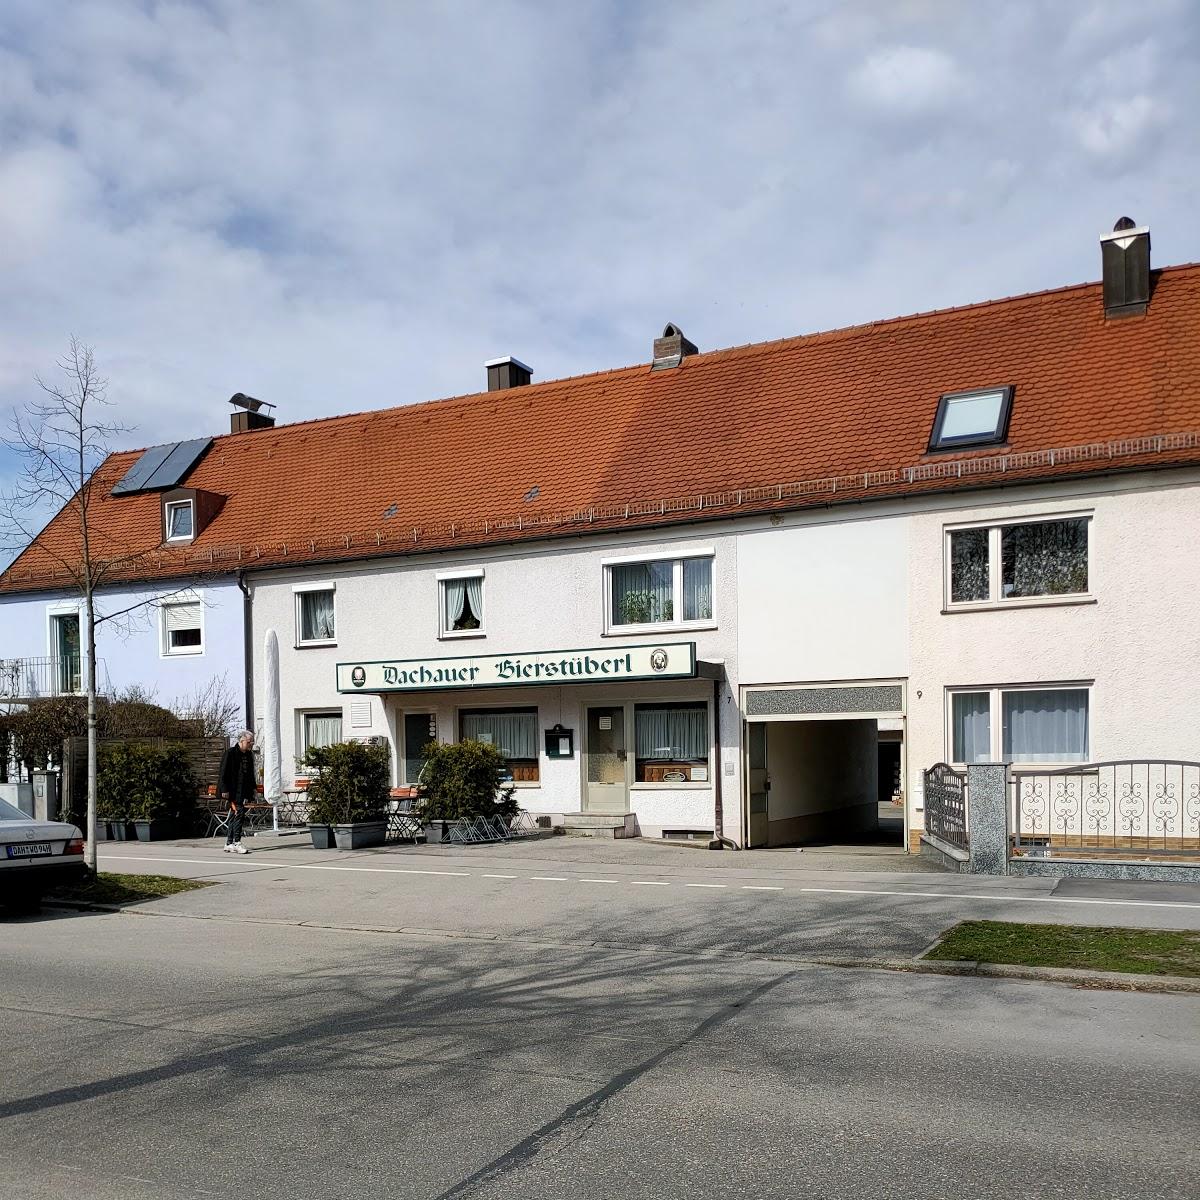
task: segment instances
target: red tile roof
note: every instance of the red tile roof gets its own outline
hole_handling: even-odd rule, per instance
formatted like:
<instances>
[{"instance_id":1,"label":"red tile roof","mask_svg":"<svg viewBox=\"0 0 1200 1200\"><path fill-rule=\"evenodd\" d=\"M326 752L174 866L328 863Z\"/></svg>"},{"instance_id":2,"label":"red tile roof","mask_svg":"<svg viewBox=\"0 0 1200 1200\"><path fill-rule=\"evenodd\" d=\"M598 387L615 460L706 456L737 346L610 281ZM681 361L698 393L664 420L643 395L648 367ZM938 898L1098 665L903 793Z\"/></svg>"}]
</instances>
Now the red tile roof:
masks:
<instances>
[{"instance_id":1,"label":"red tile roof","mask_svg":"<svg viewBox=\"0 0 1200 1200\"><path fill-rule=\"evenodd\" d=\"M166 578L492 543L861 499L1140 467L1200 463L1200 264L1159 270L1146 316L1104 321L1100 284L1089 284L688 357L680 367L651 373L649 363L586 376L219 437L184 482L227 497L218 516L187 549L160 548L159 495L110 496L110 488L139 456L137 451L114 454L98 469L93 519L113 544L147 555L124 573L130 578ZM1003 384L1015 385L1008 445L952 455L925 452L940 394ZM0 578L0 591L53 586L53 558L35 543ZM74 524L61 513L43 535L63 553L73 544Z\"/></svg>"}]
</instances>

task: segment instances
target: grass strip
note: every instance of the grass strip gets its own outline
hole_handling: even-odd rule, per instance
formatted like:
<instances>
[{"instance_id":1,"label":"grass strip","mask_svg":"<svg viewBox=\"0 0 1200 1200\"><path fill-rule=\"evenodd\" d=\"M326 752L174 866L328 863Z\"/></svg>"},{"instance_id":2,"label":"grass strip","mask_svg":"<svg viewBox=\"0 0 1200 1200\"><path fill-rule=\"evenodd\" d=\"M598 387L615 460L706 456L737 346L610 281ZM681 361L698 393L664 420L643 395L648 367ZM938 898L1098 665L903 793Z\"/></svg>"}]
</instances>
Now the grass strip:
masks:
<instances>
[{"instance_id":1,"label":"grass strip","mask_svg":"<svg viewBox=\"0 0 1200 1200\"><path fill-rule=\"evenodd\" d=\"M949 931L924 958L943 961L967 961L1144 974L1200 977L1200 931L1154 930L973 920L960 923Z\"/></svg>"},{"instance_id":2,"label":"grass strip","mask_svg":"<svg viewBox=\"0 0 1200 1200\"><path fill-rule=\"evenodd\" d=\"M101 872L94 878L81 883L62 887L54 891L51 898L103 904L122 904L163 897L213 885L211 881L206 881L151 874L128 874Z\"/></svg>"}]
</instances>

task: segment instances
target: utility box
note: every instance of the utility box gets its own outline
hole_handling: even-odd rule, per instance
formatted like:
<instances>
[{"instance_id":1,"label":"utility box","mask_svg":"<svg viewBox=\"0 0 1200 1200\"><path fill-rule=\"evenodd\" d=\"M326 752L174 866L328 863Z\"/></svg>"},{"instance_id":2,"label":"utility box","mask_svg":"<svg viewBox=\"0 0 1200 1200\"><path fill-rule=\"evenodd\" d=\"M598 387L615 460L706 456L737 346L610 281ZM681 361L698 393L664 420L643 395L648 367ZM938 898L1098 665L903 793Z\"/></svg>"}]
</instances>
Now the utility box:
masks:
<instances>
[{"instance_id":1,"label":"utility box","mask_svg":"<svg viewBox=\"0 0 1200 1200\"><path fill-rule=\"evenodd\" d=\"M60 773L56 771L36 770L31 773L33 800L33 815L36 820L58 821L61 803Z\"/></svg>"},{"instance_id":2,"label":"utility box","mask_svg":"<svg viewBox=\"0 0 1200 1200\"><path fill-rule=\"evenodd\" d=\"M27 816L33 817L33 793L32 784L25 782L6 782L0 784L0 798L17 808Z\"/></svg>"}]
</instances>

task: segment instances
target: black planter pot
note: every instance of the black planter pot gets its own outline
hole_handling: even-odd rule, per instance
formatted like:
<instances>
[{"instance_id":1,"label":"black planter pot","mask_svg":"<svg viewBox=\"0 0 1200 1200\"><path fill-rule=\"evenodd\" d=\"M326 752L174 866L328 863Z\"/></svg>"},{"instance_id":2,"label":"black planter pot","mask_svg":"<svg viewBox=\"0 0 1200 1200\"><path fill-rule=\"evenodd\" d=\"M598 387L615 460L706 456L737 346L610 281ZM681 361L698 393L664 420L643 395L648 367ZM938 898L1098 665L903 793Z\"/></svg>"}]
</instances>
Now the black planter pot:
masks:
<instances>
[{"instance_id":1,"label":"black planter pot","mask_svg":"<svg viewBox=\"0 0 1200 1200\"><path fill-rule=\"evenodd\" d=\"M386 837L387 823L386 819L337 824L332 827L336 847L340 850L353 850L383 845Z\"/></svg>"},{"instance_id":2,"label":"black planter pot","mask_svg":"<svg viewBox=\"0 0 1200 1200\"><path fill-rule=\"evenodd\" d=\"M310 824L309 829L313 847L317 849L330 849L334 847L333 829L328 825Z\"/></svg>"},{"instance_id":3,"label":"black planter pot","mask_svg":"<svg viewBox=\"0 0 1200 1200\"><path fill-rule=\"evenodd\" d=\"M136 833L136 840L149 842L149 841L169 839L175 836L177 831L175 821L170 818L160 818L151 820L136 820L132 823Z\"/></svg>"}]
</instances>

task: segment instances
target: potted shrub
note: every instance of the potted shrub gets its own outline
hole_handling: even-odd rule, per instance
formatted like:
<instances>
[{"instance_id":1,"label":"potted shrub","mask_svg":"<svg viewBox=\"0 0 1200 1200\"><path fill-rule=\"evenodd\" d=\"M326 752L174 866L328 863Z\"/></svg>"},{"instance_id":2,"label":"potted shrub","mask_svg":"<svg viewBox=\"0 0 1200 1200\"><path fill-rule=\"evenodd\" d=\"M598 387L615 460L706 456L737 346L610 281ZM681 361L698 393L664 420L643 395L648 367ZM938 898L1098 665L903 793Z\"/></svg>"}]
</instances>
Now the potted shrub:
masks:
<instances>
[{"instance_id":1,"label":"potted shrub","mask_svg":"<svg viewBox=\"0 0 1200 1200\"><path fill-rule=\"evenodd\" d=\"M177 743L163 745L129 742L102 747L98 757L97 780L97 812L108 824L113 840L155 840L175 836L181 828L189 828L195 801L195 784L185 747Z\"/></svg>"},{"instance_id":2,"label":"potted shrub","mask_svg":"<svg viewBox=\"0 0 1200 1200\"><path fill-rule=\"evenodd\" d=\"M302 762L311 774L307 794L309 804L309 826L314 846L325 848L323 826L331 830L334 843L339 849L356 849L383 844L386 834L390 779L390 753L386 746L346 742L309 749Z\"/></svg>"},{"instance_id":3,"label":"potted shrub","mask_svg":"<svg viewBox=\"0 0 1200 1200\"><path fill-rule=\"evenodd\" d=\"M509 823L519 811L505 760L497 746L470 740L452 744L432 743L424 749L425 763L422 772L416 811L425 829L427 843L446 841L448 822L499 816Z\"/></svg>"}]
</instances>

